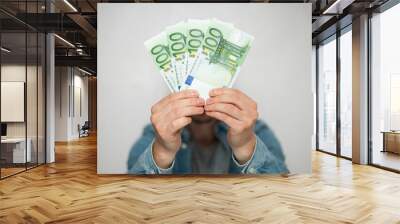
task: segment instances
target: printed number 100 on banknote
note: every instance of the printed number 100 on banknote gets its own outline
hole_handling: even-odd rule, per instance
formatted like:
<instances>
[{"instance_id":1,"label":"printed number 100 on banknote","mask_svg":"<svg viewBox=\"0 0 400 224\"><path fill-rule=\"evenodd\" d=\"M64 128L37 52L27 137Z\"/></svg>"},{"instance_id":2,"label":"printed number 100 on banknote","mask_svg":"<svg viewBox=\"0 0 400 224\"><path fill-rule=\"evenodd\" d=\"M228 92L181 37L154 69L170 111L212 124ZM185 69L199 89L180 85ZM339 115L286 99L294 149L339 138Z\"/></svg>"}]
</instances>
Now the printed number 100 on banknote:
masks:
<instances>
[{"instance_id":1,"label":"printed number 100 on banknote","mask_svg":"<svg viewBox=\"0 0 400 224\"><path fill-rule=\"evenodd\" d=\"M203 98L208 98L208 93L212 88L223 87L232 87L240 68L243 63L252 42L254 38L251 36L237 29L231 24L222 22L214 19L210 23L204 37L204 41L198 51L198 59L195 63L190 73L188 74L182 89L194 89L198 90Z\"/></svg>"},{"instance_id":2,"label":"printed number 100 on banknote","mask_svg":"<svg viewBox=\"0 0 400 224\"><path fill-rule=\"evenodd\" d=\"M233 24L223 22L217 19L207 20L201 20L189 19L188 22L181 22L175 25L167 27L166 31L156 36L145 42L145 46L151 53L153 60L170 89L175 92L187 89L195 89L199 91L202 98L208 98L208 93L212 88L223 87L231 87L234 82L242 64L247 55L254 38L248 34L234 27Z\"/></svg>"}]
</instances>

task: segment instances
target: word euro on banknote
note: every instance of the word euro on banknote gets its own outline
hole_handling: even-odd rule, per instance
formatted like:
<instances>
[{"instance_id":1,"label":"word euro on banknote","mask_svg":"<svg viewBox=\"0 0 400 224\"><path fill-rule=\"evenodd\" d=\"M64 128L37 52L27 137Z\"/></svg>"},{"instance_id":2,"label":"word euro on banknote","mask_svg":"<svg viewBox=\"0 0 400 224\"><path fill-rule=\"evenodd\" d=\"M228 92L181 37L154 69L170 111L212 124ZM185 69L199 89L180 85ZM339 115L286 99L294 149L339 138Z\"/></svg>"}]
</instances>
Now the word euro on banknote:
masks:
<instances>
[{"instance_id":1,"label":"word euro on banknote","mask_svg":"<svg viewBox=\"0 0 400 224\"><path fill-rule=\"evenodd\" d=\"M146 48L150 53L154 62L157 66L161 75L166 83L171 92L175 92L179 91L179 83L177 79L175 70L169 53L167 37L165 31L159 34L144 42Z\"/></svg>"},{"instance_id":2,"label":"word euro on banknote","mask_svg":"<svg viewBox=\"0 0 400 224\"><path fill-rule=\"evenodd\" d=\"M238 72L246 57L252 42L254 38L248 34L233 27L234 25L214 19L210 21L210 22L201 47L198 51L198 58L194 64L190 74L188 74L182 87L182 89L195 89L199 91L201 97L208 98L208 94L211 89L221 87L231 87L235 80Z\"/></svg>"}]
</instances>

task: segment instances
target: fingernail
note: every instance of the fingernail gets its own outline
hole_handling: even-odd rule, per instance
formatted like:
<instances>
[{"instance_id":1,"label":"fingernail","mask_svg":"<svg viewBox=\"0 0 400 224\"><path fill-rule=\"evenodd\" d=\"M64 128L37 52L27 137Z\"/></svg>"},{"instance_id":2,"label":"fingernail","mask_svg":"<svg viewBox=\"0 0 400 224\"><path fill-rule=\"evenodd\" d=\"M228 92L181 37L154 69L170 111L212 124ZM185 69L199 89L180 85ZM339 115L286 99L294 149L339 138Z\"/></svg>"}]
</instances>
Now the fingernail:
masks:
<instances>
[{"instance_id":1,"label":"fingernail","mask_svg":"<svg viewBox=\"0 0 400 224\"><path fill-rule=\"evenodd\" d=\"M197 91L193 89L190 89L186 90L189 94L197 94Z\"/></svg>"},{"instance_id":2,"label":"fingernail","mask_svg":"<svg viewBox=\"0 0 400 224\"><path fill-rule=\"evenodd\" d=\"M215 90L213 89L209 91L209 96L211 96L215 94Z\"/></svg>"},{"instance_id":3,"label":"fingernail","mask_svg":"<svg viewBox=\"0 0 400 224\"><path fill-rule=\"evenodd\" d=\"M221 89L222 88L215 88L211 90L210 93L210 94L214 95L219 94L219 93Z\"/></svg>"}]
</instances>

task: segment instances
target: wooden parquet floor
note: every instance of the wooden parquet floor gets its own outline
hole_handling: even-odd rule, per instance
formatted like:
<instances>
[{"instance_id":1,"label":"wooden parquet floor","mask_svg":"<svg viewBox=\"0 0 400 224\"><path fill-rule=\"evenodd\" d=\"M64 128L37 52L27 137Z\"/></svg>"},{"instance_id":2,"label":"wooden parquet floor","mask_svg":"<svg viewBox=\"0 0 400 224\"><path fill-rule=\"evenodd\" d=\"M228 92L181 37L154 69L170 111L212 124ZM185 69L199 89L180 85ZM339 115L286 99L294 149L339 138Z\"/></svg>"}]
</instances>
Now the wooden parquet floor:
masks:
<instances>
[{"instance_id":1,"label":"wooden parquet floor","mask_svg":"<svg viewBox=\"0 0 400 224\"><path fill-rule=\"evenodd\" d=\"M313 175L294 175L289 177L273 176L216 176L162 177L117 175L109 176L100 176L96 174L96 137L90 137L66 144L56 144L56 163L40 167L0 181L0 223L374 223L400 223L400 175L368 166L352 165L351 162L318 152L313 152Z\"/></svg>"}]
</instances>

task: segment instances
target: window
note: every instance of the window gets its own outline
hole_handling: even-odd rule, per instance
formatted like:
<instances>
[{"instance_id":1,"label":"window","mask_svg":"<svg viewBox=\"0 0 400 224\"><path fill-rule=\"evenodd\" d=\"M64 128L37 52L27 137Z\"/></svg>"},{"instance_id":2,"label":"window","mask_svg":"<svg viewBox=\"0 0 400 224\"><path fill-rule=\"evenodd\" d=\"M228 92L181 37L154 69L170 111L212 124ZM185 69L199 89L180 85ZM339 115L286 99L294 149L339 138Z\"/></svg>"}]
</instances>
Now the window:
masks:
<instances>
[{"instance_id":1,"label":"window","mask_svg":"<svg viewBox=\"0 0 400 224\"><path fill-rule=\"evenodd\" d=\"M334 37L333 39L319 46L318 51L318 121L318 149L324 151L332 153L336 153L336 40Z\"/></svg>"},{"instance_id":2,"label":"window","mask_svg":"<svg viewBox=\"0 0 400 224\"><path fill-rule=\"evenodd\" d=\"M345 157L352 158L352 38L351 25L348 31L343 33L340 37L340 123L340 154Z\"/></svg>"},{"instance_id":3,"label":"window","mask_svg":"<svg viewBox=\"0 0 400 224\"><path fill-rule=\"evenodd\" d=\"M373 164L396 170L400 170L400 65L399 61L400 43L400 33L398 27L400 20L400 5L397 5L381 13L374 15L371 20L372 49L371 94L371 109L370 114L371 118L371 131L372 148L370 156Z\"/></svg>"},{"instance_id":4,"label":"window","mask_svg":"<svg viewBox=\"0 0 400 224\"><path fill-rule=\"evenodd\" d=\"M317 93L318 97L317 102L318 110L317 114L318 134L317 145L319 150L350 159L352 156L352 26L348 25L337 33L321 43L317 49L318 85ZM338 120L341 123L338 125Z\"/></svg>"}]
</instances>

